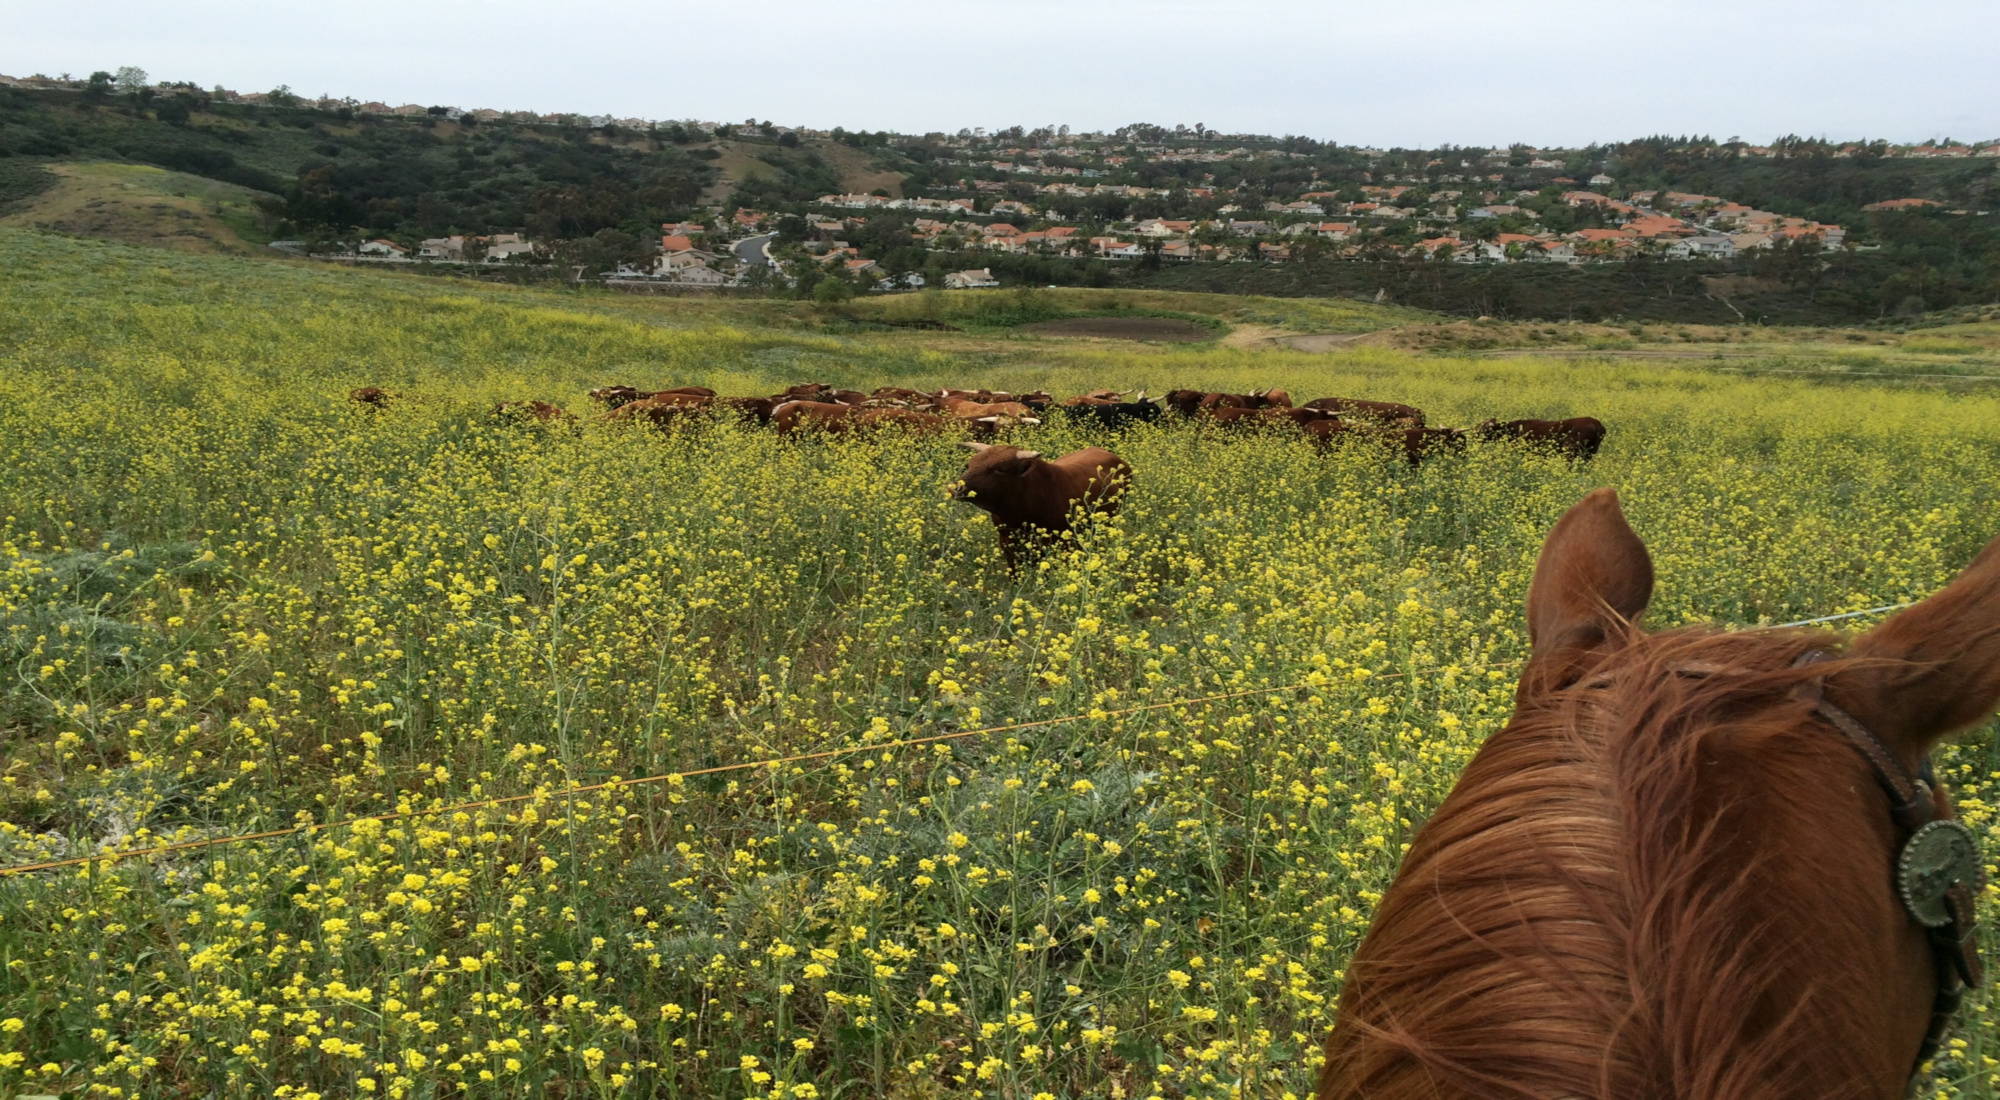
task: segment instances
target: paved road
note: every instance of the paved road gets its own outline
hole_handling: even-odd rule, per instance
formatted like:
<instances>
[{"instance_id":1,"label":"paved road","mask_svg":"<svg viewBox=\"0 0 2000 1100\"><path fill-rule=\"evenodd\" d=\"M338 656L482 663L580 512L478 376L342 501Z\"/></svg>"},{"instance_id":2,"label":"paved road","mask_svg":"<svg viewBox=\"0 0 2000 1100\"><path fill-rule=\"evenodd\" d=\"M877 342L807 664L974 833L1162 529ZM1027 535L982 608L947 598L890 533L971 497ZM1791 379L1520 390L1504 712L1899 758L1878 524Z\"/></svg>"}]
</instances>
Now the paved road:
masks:
<instances>
[{"instance_id":1,"label":"paved road","mask_svg":"<svg viewBox=\"0 0 2000 1100\"><path fill-rule=\"evenodd\" d=\"M774 238L774 234L764 234L746 238L735 243L733 250L740 263L747 269L770 264L768 254L765 250L769 242Z\"/></svg>"}]
</instances>

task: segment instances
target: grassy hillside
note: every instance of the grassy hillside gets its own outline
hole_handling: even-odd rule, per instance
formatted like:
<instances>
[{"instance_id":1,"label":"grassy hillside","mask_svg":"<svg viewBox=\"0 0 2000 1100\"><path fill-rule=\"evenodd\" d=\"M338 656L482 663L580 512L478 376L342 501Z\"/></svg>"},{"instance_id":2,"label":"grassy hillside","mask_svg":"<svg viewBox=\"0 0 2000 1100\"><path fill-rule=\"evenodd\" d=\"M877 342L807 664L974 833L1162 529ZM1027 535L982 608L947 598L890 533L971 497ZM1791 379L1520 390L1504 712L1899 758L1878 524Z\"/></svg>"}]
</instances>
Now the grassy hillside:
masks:
<instances>
[{"instance_id":1,"label":"grassy hillside","mask_svg":"<svg viewBox=\"0 0 2000 1100\"><path fill-rule=\"evenodd\" d=\"M49 230L69 235L200 252L253 253L269 240L270 213L256 204L276 197L233 184L144 165L103 162L56 163L45 169L58 177L55 186L0 209L0 225Z\"/></svg>"},{"instance_id":2,"label":"grassy hillside","mask_svg":"<svg viewBox=\"0 0 2000 1100\"><path fill-rule=\"evenodd\" d=\"M0 864L526 795L523 799L0 882L0 1095L62 1094L113 1081L133 1095L791 1096L1276 1096L1308 1089L1345 964L1413 831L1512 705L1523 590L1547 524L1591 486L1617 485L1662 578L1650 622L1770 622L1894 602L1934 590L1995 533L2000 501L2000 397L1898 379L1734 375L1704 366L1213 343L1168 347L1032 337L998 324L955 332L867 329L794 303L615 298L164 252L0 228L0 648ZM1021 437L1046 452L1108 443L1137 469L1125 510L1018 580L1001 571L989 522L944 496L964 454L944 438L792 443L726 423L672 436L588 420L572 433L494 424L494 401L539 396L584 412L591 385L701 383L742 394L813 378L841 384L1284 388L1413 401L1440 423L1589 412L1611 425L1606 450L1589 469L1493 446L1410 470L1362 447L1323 456L1281 436L1227 438L1177 423L1106 438L1051 424ZM1990 1099L2000 1027L1985 991L1919 1092ZM1990 723L1939 755L1967 820L1990 847L2000 761ZM1351 332L1402 318L1345 303L1233 303L1251 318ZM567 796L573 786L831 750L846 756ZM921 747L897 739L1073 715L1078 719ZM1213 317L1216 300L1175 294L1108 303ZM407 399L373 415L343 398L359 384L390 385ZM971 317L1002 295L931 298ZM1077 312L1108 305L1081 292L1049 299ZM1298 684L1306 687L1183 705L1182 700Z\"/></svg>"}]
</instances>

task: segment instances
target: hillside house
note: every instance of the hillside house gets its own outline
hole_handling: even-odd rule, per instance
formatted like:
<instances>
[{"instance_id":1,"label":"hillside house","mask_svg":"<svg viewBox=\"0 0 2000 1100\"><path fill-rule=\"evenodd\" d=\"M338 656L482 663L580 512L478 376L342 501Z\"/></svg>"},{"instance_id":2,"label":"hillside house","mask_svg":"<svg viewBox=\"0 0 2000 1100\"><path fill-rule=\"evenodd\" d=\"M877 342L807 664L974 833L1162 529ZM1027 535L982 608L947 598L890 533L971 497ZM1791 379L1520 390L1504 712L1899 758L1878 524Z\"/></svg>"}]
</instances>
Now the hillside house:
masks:
<instances>
[{"instance_id":1,"label":"hillside house","mask_svg":"<svg viewBox=\"0 0 2000 1100\"><path fill-rule=\"evenodd\" d=\"M949 273L944 276L943 283L947 289L967 289L996 287L1000 285L999 281L993 277L989 269L973 269Z\"/></svg>"},{"instance_id":2,"label":"hillside house","mask_svg":"<svg viewBox=\"0 0 2000 1100\"><path fill-rule=\"evenodd\" d=\"M712 263L719 258L717 254L695 248L693 243L687 236L668 234L661 238L661 253L654 270L659 276L678 281L705 281L707 277L693 273L699 270L709 271Z\"/></svg>"},{"instance_id":3,"label":"hillside house","mask_svg":"<svg viewBox=\"0 0 2000 1100\"><path fill-rule=\"evenodd\" d=\"M504 233L491 235L486 242L485 262L496 263L518 258L531 258L534 253L534 244L519 234Z\"/></svg>"},{"instance_id":4,"label":"hillside house","mask_svg":"<svg viewBox=\"0 0 2000 1100\"><path fill-rule=\"evenodd\" d=\"M1462 244L1458 238L1447 236L1442 236L1421 240L1414 246L1414 250L1421 252L1426 258L1435 259L1443 252L1448 252L1455 254Z\"/></svg>"},{"instance_id":5,"label":"hillside house","mask_svg":"<svg viewBox=\"0 0 2000 1100\"><path fill-rule=\"evenodd\" d=\"M409 250L391 241L384 239L372 239L361 244L356 250L359 255L392 258L408 258Z\"/></svg>"},{"instance_id":6,"label":"hillside house","mask_svg":"<svg viewBox=\"0 0 2000 1100\"><path fill-rule=\"evenodd\" d=\"M1665 254L1672 259L1729 259L1736 255L1737 245L1729 236L1717 234L1707 234L1682 238L1668 247Z\"/></svg>"},{"instance_id":7,"label":"hillside house","mask_svg":"<svg viewBox=\"0 0 2000 1100\"><path fill-rule=\"evenodd\" d=\"M425 239L420 242L416 255L420 259L429 261L450 262L462 262L465 257L465 240L463 236L454 235L449 237Z\"/></svg>"}]
</instances>

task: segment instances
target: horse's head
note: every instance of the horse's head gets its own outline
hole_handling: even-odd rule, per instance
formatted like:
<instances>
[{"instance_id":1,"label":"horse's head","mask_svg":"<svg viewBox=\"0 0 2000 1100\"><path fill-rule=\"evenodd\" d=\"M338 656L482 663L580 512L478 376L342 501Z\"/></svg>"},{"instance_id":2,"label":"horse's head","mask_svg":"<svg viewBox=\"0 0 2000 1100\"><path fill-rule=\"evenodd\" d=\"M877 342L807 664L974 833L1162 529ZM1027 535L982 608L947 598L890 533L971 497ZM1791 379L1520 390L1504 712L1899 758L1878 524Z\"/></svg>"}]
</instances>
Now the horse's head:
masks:
<instances>
[{"instance_id":1,"label":"horse's head","mask_svg":"<svg viewBox=\"0 0 2000 1100\"><path fill-rule=\"evenodd\" d=\"M1969 934L1970 888L1950 881L1977 876L1966 836L1955 827L1943 792L1920 782L1930 750L1945 736L1990 714L2000 698L2000 540L1943 590L1843 647L1837 635L1794 630L1645 632L1637 625L1654 587L1651 560L1609 490L1597 490L1561 517L1544 545L1526 601L1531 650L1509 725L1489 739L1417 837L1350 968L1321 1086L1321 1096L1900 1096L1957 974L1958 932ZM1942 934L1924 924L1964 907Z\"/></svg>"}]
</instances>

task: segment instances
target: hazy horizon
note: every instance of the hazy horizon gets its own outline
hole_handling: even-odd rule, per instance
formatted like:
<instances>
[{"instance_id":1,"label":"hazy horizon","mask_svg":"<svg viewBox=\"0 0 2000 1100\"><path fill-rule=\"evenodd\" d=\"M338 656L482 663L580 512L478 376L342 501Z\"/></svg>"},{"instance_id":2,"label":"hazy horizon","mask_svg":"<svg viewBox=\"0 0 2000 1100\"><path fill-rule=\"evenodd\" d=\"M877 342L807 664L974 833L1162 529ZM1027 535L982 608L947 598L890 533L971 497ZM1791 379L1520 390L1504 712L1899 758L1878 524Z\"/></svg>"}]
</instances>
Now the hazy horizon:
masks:
<instances>
[{"instance_id":1,"label":"hazy horizon","mask_svg":"<svg viewBox=\"0 0 2000 1100\"><path fill-rule=\"evenodd\" d=\"M663 10L622 0L554 24L525 0L417 5L361 0L336 10L276 11L223 0L194 0L169 7L108 0L88 14L51 6L17 14L0 51L0 72L20 76L139 66L155 81L188 80L252 93L288 84L299 95L661 119L684 118L913 133L1067 124L1077 131L1110 130L1131 122L1202 124L1223 132L1294 134L1359 146L1528 145L1571 147L1665 133L1765 142L1784 134L1904 142L2000 139L2000 68L1983 57L2000 24L1991 0L1921 0L1897 9L1775 0L1731 4L1708 0L1620 9L1573 0L1546 0L1530 10L1455 0L1400 11L1343 13L1288 0L1215 8L1197 3L1108 0L1092 6L1025 0L1004 11L890 0L858 19L779 0ZM392 46L353 28L395 27Z\"/></svg>"}]
</instances>

